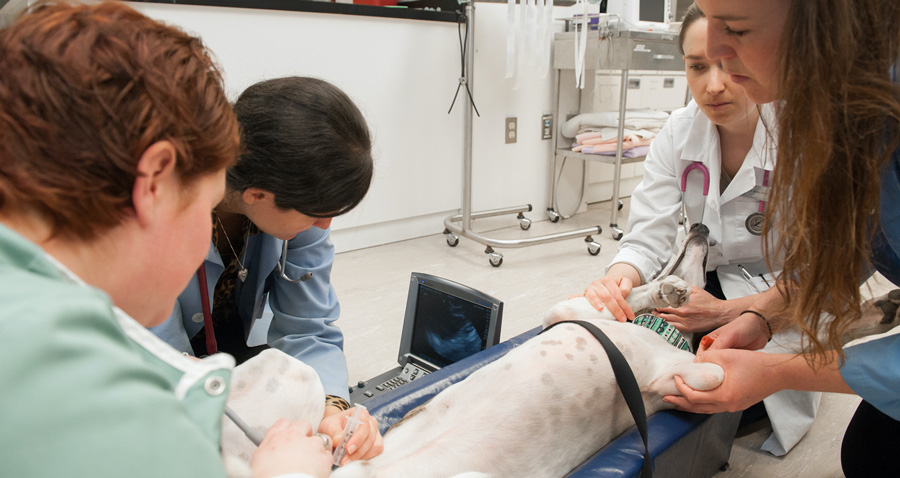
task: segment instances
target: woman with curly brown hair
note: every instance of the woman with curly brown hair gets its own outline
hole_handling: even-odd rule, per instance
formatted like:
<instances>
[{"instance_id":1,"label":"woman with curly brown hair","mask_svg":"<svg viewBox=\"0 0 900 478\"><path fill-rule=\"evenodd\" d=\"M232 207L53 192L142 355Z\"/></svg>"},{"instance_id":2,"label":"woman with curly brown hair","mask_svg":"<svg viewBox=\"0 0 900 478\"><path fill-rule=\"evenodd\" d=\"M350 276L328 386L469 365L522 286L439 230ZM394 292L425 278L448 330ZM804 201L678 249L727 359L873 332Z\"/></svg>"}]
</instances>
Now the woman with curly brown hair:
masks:
<instances>
[{"instance_id":1,"label":"woman with curly brown hair","mask_svg":"<svg viewBox=\"0 0 900 478\"><path fill-rule=\"evenodd\" d=\"M221 353L201 361L189 359L151 334L145 327L160 324L208 251L212 208L223 198L226 170L239 152L238 123L223 90L221 75L198 39L149 19L119 2L91 5L41 4L0 32L0 309L0 411L0 462L5 476L28 477L59 476L128 477L225 476L218 443L233 359ZM255 477L328 475L332 458L308 423L280 421L270 428L250 463Z\"/></svg>"},{"instance_id":2,"label":"woman with curly brown hair","mask_svg":"<svg viewBox=\"0 0 900 478\"><path fill-rule=\"evenodd\" d=\"M887 333L841 348L841 336L861 318L859 280L877 270L893 283L900 284L900 149L900 89L896 72L900 49L900 3L895 0L698 0L698 4L709 19L709 56L721 59L727 71L755 103L776 102L779 135L778 159L767 226L776 227L779 239L774 248L783 259L783 272L777 286L784 299L778 309L759 310L759 317L748 314L710 334L713 343L699 354L702 360L718 363L727 370L724 384L712 392L697 392L679 383L683 397L667 397L668 401L683 409L701 412L741 409L780 389L815 390L858 394L864 399L846 432L841 461L847 476L898 476L900 469L892 454L900 435L900 333ZM804 355L769 355L751 351L766 343L768 325L778 328L796 325L805 330L807 341ZM822 339L814 331L824 328Z\"/></svg>"}]
</instances>

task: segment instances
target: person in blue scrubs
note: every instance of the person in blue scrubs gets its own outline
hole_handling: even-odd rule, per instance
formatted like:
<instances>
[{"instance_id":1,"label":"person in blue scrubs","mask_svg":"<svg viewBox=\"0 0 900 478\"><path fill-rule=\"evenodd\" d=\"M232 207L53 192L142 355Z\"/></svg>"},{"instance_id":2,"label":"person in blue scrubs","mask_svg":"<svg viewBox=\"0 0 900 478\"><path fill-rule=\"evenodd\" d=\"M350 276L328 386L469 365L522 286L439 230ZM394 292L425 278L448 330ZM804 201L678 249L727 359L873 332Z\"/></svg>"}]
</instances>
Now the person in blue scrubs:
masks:
<instances>
[{"instance_id":1,"label":"person in blue scrubs","mask_svg":"<svg viewBox=\"0 0 900 478\"><path fill-rule=\"evenodd\" d=\"M330 278L335 251L329 235L332 218L352 210L366 195L373 175L372 142L365 118L348 95L330 83L314 78L293 76L262 81L247 88L233 105L241 130L242 152L235 165L227 170L225 198L213 209L212 241L204 264L180 296L167 322L152 331L177 349L195 356L207 356L216 351L229 353L240 364L266 348L277 348L316 369L326 394L325 416L318 431L339 439L345 419L352 413L348 399L348 375L341 330L335 323L340 314L340 306ZM375 419L361 409L362 425L348 446L350 460L370 458L380 453L382 440Z\"/></svg>"},{"instance_id":2,"label":"person in blue scrubs","mask_svg":"<svg viewBox=\"0 0 900 478\"><path fill-rule=\"evenodd\" d=\"M895 0L697 0L708 19L708 56L720 60L733 81L743 87L750 99L758 104L777 102L778 160L766 227L776 228L780 238L775 248L784 265L776 288L781 298L757 304L759 315L745 315L709 334L698 355L699 360L716 363L725 368L724 384L712 391L694 391L676 378L680 396L666 396L665 400L684 410L707 413L740 410L782 389L854 393L863 399L846 432L842 449L842 467L846 476L900 476L900 463L894 457L900 433L900 330L865 338L841 347L841 331L861 318L859 281L876 270L892 283L900 285L900 133L900 87L895 71L900 53L900 3ZM808 346L802 355L772 355L752 351L765 344L770 326L776 330L797 325L807 334ZM821 339L812 331L831 325Z\"/></svg>"}]
</instances>

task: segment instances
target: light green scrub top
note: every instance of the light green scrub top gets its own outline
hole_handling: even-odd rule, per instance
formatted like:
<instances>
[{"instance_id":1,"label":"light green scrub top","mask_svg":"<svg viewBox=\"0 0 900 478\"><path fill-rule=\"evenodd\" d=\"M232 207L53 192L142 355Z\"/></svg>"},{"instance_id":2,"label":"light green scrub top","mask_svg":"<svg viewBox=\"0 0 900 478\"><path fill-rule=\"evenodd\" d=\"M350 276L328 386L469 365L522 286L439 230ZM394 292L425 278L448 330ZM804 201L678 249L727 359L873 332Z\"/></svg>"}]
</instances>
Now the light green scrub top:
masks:
<instances>
[{"instance_id":1,"label":"light green scrub top","mask_svg":"<svg viewBox=\"0 0 900 478\"><path fill-rule=\"evenodd\" d=\"M104 291L88 286L34 244L0 224L0 461L1 475L20 478L57 476L103 478L216 477L225 475L219 449L222 416L234 361L230 356L218 354L198 363L183 356L114 306Z\"/></svg>"}]
</instances>

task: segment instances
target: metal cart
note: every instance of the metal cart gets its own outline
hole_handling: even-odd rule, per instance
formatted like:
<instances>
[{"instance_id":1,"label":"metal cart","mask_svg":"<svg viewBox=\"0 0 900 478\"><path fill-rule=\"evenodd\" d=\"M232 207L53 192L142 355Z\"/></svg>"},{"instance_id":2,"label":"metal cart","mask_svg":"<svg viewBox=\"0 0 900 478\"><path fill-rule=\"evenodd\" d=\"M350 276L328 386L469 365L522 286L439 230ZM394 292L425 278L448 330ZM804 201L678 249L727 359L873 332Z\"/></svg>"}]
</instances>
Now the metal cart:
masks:
<instances>
[{"instance_id":1,"label":"metal cart","mask_svg":"<svg viewBox=\"0 0 900 478\"><path fill-rule=\"evenodd\" d=\"M555 151L551 166L550 184L552 207L547 210L551 222L557 222L560 218L557 196L557 165L560 158L564 160L569 158L582 160L586 172L586 160L614 165L614 171L610 227L613 239L620 240L624 231L617 225L617 215L622 206L619 195L621 168L623 164L643 161L645 157L623 158L623 132L629 81L629 71L638 70L673 71L684 72L684 64L677 43L677 33L667 32L591 30L587 32L588 37L585 53L585 76L596 70L620 70L621 82L619 98L618 139L615 157L572 152L570 143L559 136L559 127L565 120L560 104L578 104L576 108L580 114L582 90L574 86L574 69L575 31L558 33L554 37L554 67L556 71L555 88L555 116L557 126L552 133ZM561 79L565 70L569 70L573 80L564 84ZM580 205L583 201L587 185L587 175L584 174Z\"/></svg>"},{"instance_id":2,"label":"metal cart","mask_svg":"<svg viewBox=\"0 0 900 478\"><path fill-rule=\"evenodd\" d=\"M472 195L472 141L473 105L467 101L462 104L464 108L464 160L462 206L460 214L451 215L444 219L444 233L448 246L455 247L458 243L460 237L466 237L486 246L485 252L489 257L490 264L497 268L503 263L503 256L494 250L495 247L506 248L514 248L545 243L563 239L583 236L590 254L597 255L602 247L593 239L592 234L599 234L603 231L600 226L528 238L507 240L497 239L471 231L472 219L516 213L522 230L530 229L531 221L524 216L524 212L533 210L530 204L514 207L478 212L471 211ZM459 80L461 85L472 85L472 73L474 61L474 20L475 8L474 1L460 1L465 5L466 38L465 43L465 74Z\"/></svg>"}]
</instances>

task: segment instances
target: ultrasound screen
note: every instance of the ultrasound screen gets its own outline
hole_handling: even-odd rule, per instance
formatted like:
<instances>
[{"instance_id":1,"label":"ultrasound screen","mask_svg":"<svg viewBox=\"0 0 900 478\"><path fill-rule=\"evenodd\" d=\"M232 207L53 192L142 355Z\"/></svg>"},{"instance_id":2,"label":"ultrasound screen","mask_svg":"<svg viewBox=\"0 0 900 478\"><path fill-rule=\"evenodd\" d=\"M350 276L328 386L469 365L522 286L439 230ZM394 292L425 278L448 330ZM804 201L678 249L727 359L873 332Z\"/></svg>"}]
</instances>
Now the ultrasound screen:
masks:
<instances>
[{"instance_id":1,"label":"ultrasound screen","mask_svg":"<svg viewBox=\"0 0 900 478\"><path fill-rule=\"evenodd\" d=\"M418 289L411 353L439 367L443 367L481 351L487 347L491 312L491 306L478 304L446 293L420 283Z\"/></svg>"}]
</instances>

